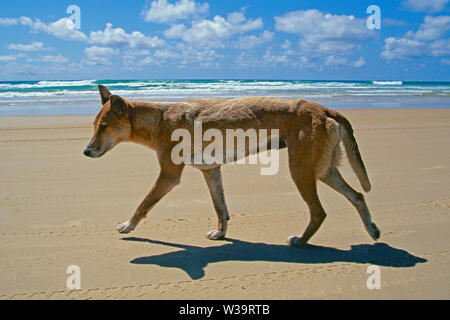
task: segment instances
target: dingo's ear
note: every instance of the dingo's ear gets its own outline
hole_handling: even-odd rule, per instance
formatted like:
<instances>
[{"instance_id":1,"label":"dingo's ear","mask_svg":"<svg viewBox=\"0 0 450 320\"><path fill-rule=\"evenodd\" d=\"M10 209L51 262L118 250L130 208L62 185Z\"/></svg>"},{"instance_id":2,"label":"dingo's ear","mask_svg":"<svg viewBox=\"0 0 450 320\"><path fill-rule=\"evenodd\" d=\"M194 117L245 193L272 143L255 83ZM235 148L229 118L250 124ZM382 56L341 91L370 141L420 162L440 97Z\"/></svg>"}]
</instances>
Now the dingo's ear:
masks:
<instances>
[{"instance_id":1,"label":"dingo's ear","mask_svg":"<svg viewBox=\"0 0 450 320\"><path fill-rule=\"evenodd\" d=\"M111 95L110 98L111 110L113 110L119 117L123 117L128 111L128 106L124 99L119 96L115 95Z\"/></svg>"},{"instance_id":2,"label":"dingo's ear","mask_svg":"<svg viewBox=\"0 0 450 320\"><path fill-rule=\"evenodd\" d=\"M110 91L104 86L103 85L99 85L98 87L101 98L102 105L104 105L109 99L111 95Z\"/></svg>"}]
</instances>

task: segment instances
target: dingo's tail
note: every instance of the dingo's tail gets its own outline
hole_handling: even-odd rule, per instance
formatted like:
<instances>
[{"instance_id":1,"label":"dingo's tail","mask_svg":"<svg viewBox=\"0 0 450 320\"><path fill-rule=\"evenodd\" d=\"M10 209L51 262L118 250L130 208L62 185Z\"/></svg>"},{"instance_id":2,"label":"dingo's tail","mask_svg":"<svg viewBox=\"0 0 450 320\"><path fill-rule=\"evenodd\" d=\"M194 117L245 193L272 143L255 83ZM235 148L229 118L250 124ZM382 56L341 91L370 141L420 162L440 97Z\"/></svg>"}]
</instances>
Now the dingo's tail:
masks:
<instances>
[{"instance_id":1,"label":"dingo's tail","mask_svg":"<svg viewBox=\"0 0 450 320\"><path fill-rule=\"evenodd\" d=\"M344 128L343 132L342 141L343 141L348 159L353 170L357 176L364 191L368 193L371 189L371 184L363 161L355 138L353 134L353 129L349 121L342 115L337 112L330 110L327 115L331 118L338 122Z\"/></svg>"}]
</instances>

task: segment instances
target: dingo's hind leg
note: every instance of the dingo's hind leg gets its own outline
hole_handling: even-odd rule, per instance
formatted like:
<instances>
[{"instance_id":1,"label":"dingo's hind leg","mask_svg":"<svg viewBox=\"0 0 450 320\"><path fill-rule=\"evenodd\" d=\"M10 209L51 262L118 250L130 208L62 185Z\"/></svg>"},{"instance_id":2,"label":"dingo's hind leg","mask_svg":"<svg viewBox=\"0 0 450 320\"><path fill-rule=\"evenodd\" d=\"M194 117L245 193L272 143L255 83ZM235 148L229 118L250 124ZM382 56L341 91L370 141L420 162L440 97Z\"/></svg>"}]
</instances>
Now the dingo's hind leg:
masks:
<instances>
[{"instance_id":1,"label":"dingo's hind leg","mask_svg":"<svg viewBox=\"0 0 450 320\"><path fill-rule=\"evenodd\" d=\"M372 222L369 210L366 204L363 194L357 192L349 185L345 181L336 167L330 167L328 171L320 180L328 185L332 188L346 197L352 204L357 210L363 222L366 229L369 234L374 240L378 240L380 236L380 232L376 225Z\"/></svg>"},{"instance_id":2,"label":"dingo's hind leg","mask_svg":"<svg viewBox=\"0 0 450 320\"><path fill-rule=\"evenodd\" d=\"M289 166L292 178L294 181L302 197L307 204L310 212L310 221L306 229L301 237L295 236L290 237L288 241L289 245L296 247L306 245L310 238L315 234L322 224L326 217L326 214L318 197L317 190L316 179L311 159L307 159L303 158L303 161L299 161L299 157L296 157L294 152L290 152Z\"/></svg>"},{"instance_id":3,"label":"dingo's hind leg","mask_svg":"<svg viewBox=\"0 0 450 320\"><path fill-rule=\"evenodd\" d=\"M221 174L220 167L215 168L210 170L204 170L202 171L210 192L218 219L218 230L213 230L207 233L207 238L211 240L224 240L226 233L228 220L230 219L228 211L225 200Z\"/></svg>"}]
</instances>

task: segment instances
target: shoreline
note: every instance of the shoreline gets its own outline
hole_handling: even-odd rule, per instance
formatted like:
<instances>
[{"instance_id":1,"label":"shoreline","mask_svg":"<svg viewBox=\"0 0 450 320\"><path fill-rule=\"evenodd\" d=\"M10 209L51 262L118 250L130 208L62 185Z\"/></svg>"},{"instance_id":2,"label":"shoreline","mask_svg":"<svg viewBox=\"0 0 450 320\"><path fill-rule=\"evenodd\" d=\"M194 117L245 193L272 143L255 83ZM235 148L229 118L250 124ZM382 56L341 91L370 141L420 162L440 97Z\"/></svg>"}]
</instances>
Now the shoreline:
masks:
<instances>
[{"instance_id":1,"label":"shoreline","mask_svg":"<svg viewBox=\"0 0 450 320\"><path fill-rule=\"evenodd\" d=\"M439 109L450 108L450 98L442 96L400 96L348 97L339 96L341 97L324 97L320 98L312 97L302 97L309 101L316 102L332 109L340 109L344 110L353 109L388 109L392 108L405 109L420 109L424 108L431 109L437 108ZM0 117L9 116L55 116L78 115L93 115L97 114L101 107L99 99L94 99L74 101L69 99L47 100L39 100L25 103L12 101L6 102L0 100ZM178 102L198 98L190 97L185 97L178 99L159 99L147 97L131 97L123 96L128 99L138 101ZM226 99L232 99L240 97L223 97ZM197 99L205 98L209 98L206 96Z\"/></svg>"}]
</instances>

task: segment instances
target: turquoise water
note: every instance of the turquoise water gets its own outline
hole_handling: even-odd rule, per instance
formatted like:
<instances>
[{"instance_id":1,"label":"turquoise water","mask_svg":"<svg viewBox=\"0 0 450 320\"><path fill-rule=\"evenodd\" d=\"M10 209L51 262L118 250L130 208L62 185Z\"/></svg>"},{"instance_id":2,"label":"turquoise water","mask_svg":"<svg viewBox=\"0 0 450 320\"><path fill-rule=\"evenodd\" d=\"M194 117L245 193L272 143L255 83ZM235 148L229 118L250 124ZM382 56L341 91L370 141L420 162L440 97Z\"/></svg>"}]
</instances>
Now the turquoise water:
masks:
<instances>
[{"instance_id":1,"label":"turquoise water","mask_svg":"<svg viewBox=\"0 0 450 320\"><path fill-rule=\"evenodd\" d=\"M79 80L75 81L0 81L0 115L51 114L95 114L99 109L97 85L102 84L106 86L114 93L130 99L154 101L177 101L196 98L214 97L233 98L247 96L271 96L291 98L302 98L323 103L329 106L338 108L357 107L450 107L450 82L373 81L299 81L277 80Z\"/></svg>"}]
</instances>

